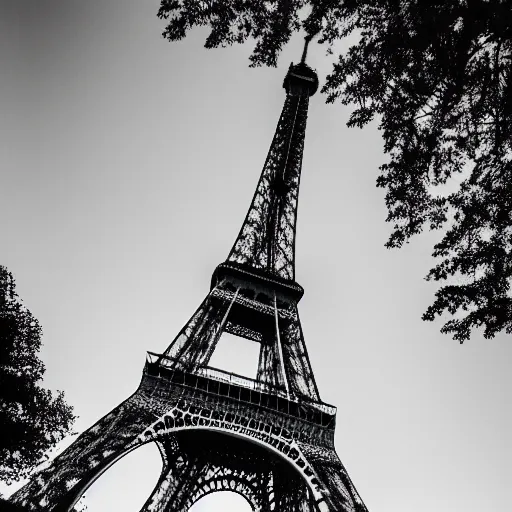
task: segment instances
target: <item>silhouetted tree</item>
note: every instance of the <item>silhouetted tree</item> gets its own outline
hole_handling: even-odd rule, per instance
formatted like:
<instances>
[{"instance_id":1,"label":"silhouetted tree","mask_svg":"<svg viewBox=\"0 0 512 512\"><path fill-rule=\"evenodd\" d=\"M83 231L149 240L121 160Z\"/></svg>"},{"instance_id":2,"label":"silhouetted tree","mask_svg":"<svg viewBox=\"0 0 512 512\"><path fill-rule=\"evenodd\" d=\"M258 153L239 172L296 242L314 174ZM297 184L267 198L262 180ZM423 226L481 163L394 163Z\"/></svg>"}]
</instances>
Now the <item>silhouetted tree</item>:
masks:
<instances>
[{"instance_id":1,"label":"silhouetted tree","mask_svg":"<svg viewBox=\"0 0 512 512\"><path fill-rule=\"evenodd\" d=\"M377 185L386 189L387 219L394 226L386 247L400 247L425 228L434 230L443 228L443 236L434 247L433 256L438 259L426 279L444 282L423 317L427 321L447 312L453 316L441 329L461 342L468 339L473 328L482 325L486 339L501 331L512 332L512 302L510 288L512 269L512 0L378 0L312 1L162 0L158 16L169 20L163 35L171 41L182 39L193 26L210 26L211 32L204 45L209 48L255 39L256 45L250 58L251 66L276 65L278 55L293 33L303 29L310 33L318 33L318 42L326 45L330 54L334 43L352 34L357 40L340 56L322 89L329 101L355 105L347 125L361 127L377 118L390 161L381 165Z\"/></svg>"},{"instance_id":2,"label":"silhouetted tree","mask_svg":"<svg viewBox=\"0 0 512 512\"><path fill-rule=\"evenodd\" d=\"M37 354L41 346L41 326L19 299L15 291L15 284L11 273L4 267L0 265L0 457L0 480L10 483L25 477L36 465L42 461L46 452L57 444L70 430L73 420L72 407L66 404L62 392L53 393L39 386L45 369Z\"/></svg>"}]
</instances>

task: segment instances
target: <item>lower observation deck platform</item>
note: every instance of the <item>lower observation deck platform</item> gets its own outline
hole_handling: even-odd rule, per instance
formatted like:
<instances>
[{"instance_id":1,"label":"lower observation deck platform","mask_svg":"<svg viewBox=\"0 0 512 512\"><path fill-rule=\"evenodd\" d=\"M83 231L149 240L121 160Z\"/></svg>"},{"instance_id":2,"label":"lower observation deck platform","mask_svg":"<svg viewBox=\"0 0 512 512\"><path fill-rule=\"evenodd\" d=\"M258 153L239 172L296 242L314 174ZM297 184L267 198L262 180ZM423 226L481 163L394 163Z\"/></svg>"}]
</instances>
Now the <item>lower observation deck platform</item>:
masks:
<instances>
[{"instance_id":1,"label":"lower observation deck platform","mask_svg":"<svg viewBox=\"0 0 512 512\"><path fill-rule=\"evenodd\" d=\"M330 430L335 428L336 407L321 402L313 401L303 397L288 397L285 391L262 382L207 366L197 367L191 371L185 371L179 368L179 361L164 355L148 352L144 373L149 376L161 378L174 384L204 393L253 406L265 410L281 414Z\"/></svg>"}]
</instances>

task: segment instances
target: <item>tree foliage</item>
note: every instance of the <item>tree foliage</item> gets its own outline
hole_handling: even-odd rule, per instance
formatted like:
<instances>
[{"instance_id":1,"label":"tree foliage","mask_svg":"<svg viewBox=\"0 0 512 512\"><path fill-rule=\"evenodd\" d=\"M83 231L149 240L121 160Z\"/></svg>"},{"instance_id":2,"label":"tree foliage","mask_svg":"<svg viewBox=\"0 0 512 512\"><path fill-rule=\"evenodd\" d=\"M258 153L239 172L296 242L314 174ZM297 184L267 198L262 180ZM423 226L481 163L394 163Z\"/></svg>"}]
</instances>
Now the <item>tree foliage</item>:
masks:
<instances>
[{"instance_id":1,"label":"tree foliage","mask_svg":"<svg viewBox=\"0 0 512 512\"><path fill-rule=\"evenodd\" d=\"M41 343L41 326L19 299L15 291L14 279L4 266L0 266L0 422L2 434L0 438L0 479L8 484L26 477L35 466L42 461L46 452L57 444L70 430L74 418L71 407L65 403L63 392L54 393L39 386L46 368L37 356Z\"/></svg>"},{"instance_id":2,"label":"tree foliage","mask_svg":"<svg viewBox=\"0 0 512 512\"><path fill-rule=\"evenodd\" d=\"M163 35L171 41L182 39L195 25L211 27L205 46L209 48L243 42L252 37L257 42L250 58L252 66L276 65L278 55L293 33L300 30L318 34L318 40L331 53L335 42L356 34L358 40L340 55L322 89L329 101L355 106L347 125L362 127L377 118L389 160L381 166L376 185L386 190L387 220L394 226L386 247L400 247L424 229L441 230L440 240L434 247L435 265L427 275L427 279L441 282L434 301L422 317L427 321L445 313L452 316L441 329L461 342L469 338L473 328L481 326L487 339L501 331L512 332L512 301L510 287L512 268L512 0L357 0L325 1L162 0L158 16L168 21Z\"/></svg>"}]
</instances>

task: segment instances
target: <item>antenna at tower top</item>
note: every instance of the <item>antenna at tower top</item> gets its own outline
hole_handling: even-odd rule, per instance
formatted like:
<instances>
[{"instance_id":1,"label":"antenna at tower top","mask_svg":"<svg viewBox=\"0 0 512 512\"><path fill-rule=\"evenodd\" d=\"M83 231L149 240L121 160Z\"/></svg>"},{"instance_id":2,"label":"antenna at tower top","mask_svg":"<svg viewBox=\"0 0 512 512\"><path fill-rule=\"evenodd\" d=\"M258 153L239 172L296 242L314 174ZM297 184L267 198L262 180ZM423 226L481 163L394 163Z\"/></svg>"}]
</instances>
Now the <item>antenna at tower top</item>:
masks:
<instances>
[{"instance_id":1,"label":"antenna at tower top","mask_svg":"<svg viewBox=\"0 0 512 512\"><path fill-rule=\"evenodd\" d=\"M301 60L301 63L304 64L307 56L308 47L311 40L317 35L320 30L318 29L313 29L313 32L309 33L308 32L306 36L304 39L304 47Z\"/></svg>"},{"instance_id":2,"label":"antenna at tower top","mask_svg":"<svg viewBox=\"0 0 512 512\"><path fill-rule=\"evenodd\" d=\"M307 56L308 47L313 35L308 34L305 38L304 48L303 51L301 61L302 64L304 64Z\"/></svg>"}]
</instances>

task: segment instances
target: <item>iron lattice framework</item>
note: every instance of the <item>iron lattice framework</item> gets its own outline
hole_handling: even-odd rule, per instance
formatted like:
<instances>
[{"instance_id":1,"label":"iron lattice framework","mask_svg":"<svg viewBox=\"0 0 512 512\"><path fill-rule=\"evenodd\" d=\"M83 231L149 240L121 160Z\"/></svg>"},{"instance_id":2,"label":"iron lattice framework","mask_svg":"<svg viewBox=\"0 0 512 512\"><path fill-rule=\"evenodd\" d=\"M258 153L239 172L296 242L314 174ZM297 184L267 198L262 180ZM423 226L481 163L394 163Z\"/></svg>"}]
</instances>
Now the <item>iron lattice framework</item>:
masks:
<instances>
[{"instance_id":1,"label":"iron lattice framework","mask_svg":"<svg viewBox=\"0 0 512 512\"><path fill-rule=\"evenodd\" d=\"M288 94L277 127L254 197L239 235L226 261L251 267L288 280L294 280L295 276L295 237L298 195L309 98L307 94ZM304 66L301 72L308 72Z\"/></svg>"},{"instance_id":2,"label":"iron lattice framework","mask_svg":"<svg viewBox=\"0 0 512 512\"><path fill-rule=\"evenodd\" d=\"M84 433L67 449L13 496L12 500L27 510L68 511L97 477L126 453L148 442L156 442L162 455L163 467L160 478L142 510L148 512L185 512L203 495L220 490L232 490L244 496L254 511L311 512L367 512L334 448L335 408L321 402L307 353L297 309L303 290L295 281L294 257L297 204L309 98L317 91L317 74L304 63L305 52L301 63L290 66L284 82L286 101L254 197L240 232L226 261L214 270L209 294L163 354L149 353L140 386L133 395ZM261 344L256 379L250 379L209 367L209 361L223 332L229 332Z\"/></svg>"}]
</instances>

